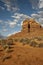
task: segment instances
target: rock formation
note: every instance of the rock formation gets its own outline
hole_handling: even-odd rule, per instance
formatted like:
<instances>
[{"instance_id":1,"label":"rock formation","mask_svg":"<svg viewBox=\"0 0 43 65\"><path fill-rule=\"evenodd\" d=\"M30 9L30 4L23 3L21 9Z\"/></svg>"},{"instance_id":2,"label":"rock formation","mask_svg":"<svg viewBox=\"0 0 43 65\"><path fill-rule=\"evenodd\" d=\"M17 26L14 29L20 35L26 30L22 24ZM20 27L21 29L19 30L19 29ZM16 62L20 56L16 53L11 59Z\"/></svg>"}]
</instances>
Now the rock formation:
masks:
<instances>
[{"instance_id":1,"label":"rock formation","mask_svg":"<svg viewBox=\"0 0 43 65\"><path fill-rule=\"evenodd\" d=\"M37 22L33 19L27 19L23 21L22 30L24 32L33 32L42 28L42 26Z\"/></svg>"},{"instance_id":2,"label":"rock formation","mask_svg":"<svg viewBox=\"0 0 43 65\"><path fill-rule=\"evenodd\" d=\"M27 19L23 21L22 28L21 32L19 32L10 36L10 38L31 38L36 37L43 36L43 27L37 22L33 19L31 18L32 19Z\"/></svg>"}]
</instances>

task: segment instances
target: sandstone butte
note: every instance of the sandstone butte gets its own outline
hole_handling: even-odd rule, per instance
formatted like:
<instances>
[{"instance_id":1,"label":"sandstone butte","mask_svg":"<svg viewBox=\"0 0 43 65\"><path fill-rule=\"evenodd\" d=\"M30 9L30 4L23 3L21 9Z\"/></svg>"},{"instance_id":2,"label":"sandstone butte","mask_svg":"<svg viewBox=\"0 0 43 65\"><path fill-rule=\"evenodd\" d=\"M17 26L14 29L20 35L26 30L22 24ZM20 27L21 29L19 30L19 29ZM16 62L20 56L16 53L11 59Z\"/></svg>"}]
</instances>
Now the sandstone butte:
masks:
<instances>
[{"instance_id":1,"label":"sandstone butte","mask_svg":"<svg viewBox=\"0 0 43 65\"><path fill-rule=\"evenodd\" d=\"M32 18L28 19L27 19L23 21L22 26L21 32L19 32L8 37L11 38L25 38L23 37L27 38L31 38L36 37L43 36L43 28L40 24L40 23L37 22Z\"/></svg>"}]
</instances>

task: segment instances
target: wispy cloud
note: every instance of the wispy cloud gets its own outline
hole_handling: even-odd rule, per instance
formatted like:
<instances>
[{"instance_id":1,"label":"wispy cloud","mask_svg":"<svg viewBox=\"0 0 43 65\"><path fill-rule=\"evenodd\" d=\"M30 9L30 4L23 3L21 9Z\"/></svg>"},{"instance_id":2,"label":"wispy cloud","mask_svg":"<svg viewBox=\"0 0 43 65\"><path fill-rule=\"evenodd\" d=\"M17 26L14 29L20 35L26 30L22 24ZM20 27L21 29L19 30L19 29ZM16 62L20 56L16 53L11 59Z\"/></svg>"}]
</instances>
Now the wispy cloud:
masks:
<instances>
[{"instance_id":1,"label":"wispy cloud","mask_svg":"<svg viewBox=\"0 0 43 65\"><path fill-rule=\"evenodd\" d=\"M15 2L13 2L10 0L1 0L6 4L4 4L7 10L8 11L15 12L21 9L18 8L17 2L16 4L16 0L13 1Z\"/></svg>"},{"instance_id":2,"label":"wispy cloud","mask_svg":"<svg viewBox=\"0 0 43 65\"><path fill-rule=\"evenodd\" d=\"M10 17L14 18L14 21L19 22L21 22L27 18L31 18L31 17L25 14L17 13L16 13L12 16ZM18 24L18 26L21 25L23 24Z\"/></svg>"},{"instance_id":3,"label":"wispy cloud","mask_svg":"<svg viewBox=\"0 0 43 65\"><path fill-rule=\"evenodd\" d=\"M38 15L39 14L42 19L43 17L43 11L38 11Z\"/></svg>"},{"instance_id":4,"label":"wispy cloud","mask_svg":"<svg viewBox=\"0 0 43 65\"><path fill-rule=\"evenodd\" d=\"M30 0L31 4L32 4L32 8L37 10L37 13L32 13L31 16L32 17L34 18L42 24L43 24L42 22L43 22L42 18L43 20L43 0Z\"/></svg>"},{"instance_id":5,"label":"wispy cloud","mask_svg":"<svg viewBox=\"0 0 43 65\"><path fill-rule=\"evenodd\" d=\"M2 23L2 20L0 20L0 23Z\"/></svg>"},{"instance_id":6,"label":"wispy cloud","mask_svg":"<svg viewBox=\"0 0 43 65\"><path fill-rule=\"evenodd\" d=\"M31 5L32 3L32 8L34 9L38 9L39 1L40 0L30 0ZM36 6L36 4L37 4L37 5Z\"/></svg>"},{"instance_id":7,"label":"wispy cloud","mask_svg":"<svg viewBox=\"0 0 43 65\"><path fill-rule=\"evenodd\" d=\"M5 8L1 6L0 5L0 9L4 10Z\"/></svg>"},{"instance_id":8,"label":"wispy cloud","mask_svg":"<svg viewBox=\"0 0 43 65\"><path fill-rule=\"evenodd\" d=\"M31 14L31 17L35 19L37 19L41 16L38 14L33 14L35 13Z\"/></svg>"},{"instance_id":9,"label":"wispy cloud","mask_svg":"<svg viewBox=\"0 0 43 65\"><path fill-rule=\"evenodd\" d=\"M38 9L43 8L43 0L30 0L30 1L32 5L33 10L34 9Z\"/></svg>"},{"instance_id":10,"label":"wispy cloud","mask_svg":"<svg viewBox=\"0 0 43 65\"><path fill-rule=\"evenodd\" d=\"M14 19L12 20L13 21L9 20L5 22L6 27L7 25L11 28L14 28L17 24L17 26L21 26L23 24L21 22L27 18L29 18L31 17L25 14L18 13L14 13L14 15L10 16ZM20 25L19 23L20 21Z\"/></svg>"},{"instance_id":11,"label":"wispy cloud","mask_svg":"<svg viewBox=\"0 0 43 65\"><path fill-rule=\"evenodd\" d=\"M2 32L7 32L7 29L3 28Z\"/></svg>"},{"instance_id":12,"label":"wispy cloud","mask_svg":"<svg viewBox=\"0 0 43 65\"><path fill-rule=\"evenodd\" d=\"M31 16L33 18L38 21L42 26L43 24L43 11L38 11L37 14L32 13Z\"/></svg>"},{"instance_id":13,"label":"wispy cloud","mask_svg":"<svg viewBox=\"0 0 43 65\"><path fill-rule=\"evenodd\" d=\"M17 13L16 13L12 16L10 17L14 18L17 22L19 20L23 20L27 18L29 18L31 17L25 14Z\"/></svg>"},{"instance_id":14,"label":"wispy cloud","mask_svg":"<svg viewBox=\"0 0 43 65\"><path fill-rule=\"evenodd\" d=\"M43 0L39 0L39 8L43 8Z\"/></svg>"},{"instance_id":15,"label":"wispy cloud","mask_svg":"<svg viewBox=\"0 0 43 65\"><path fill-rule=\"evenodd\" d=\"M12 28L14 28L14 27L16 24L16 22L9 22L9 26Z\"/></svg>"}]
</instances>

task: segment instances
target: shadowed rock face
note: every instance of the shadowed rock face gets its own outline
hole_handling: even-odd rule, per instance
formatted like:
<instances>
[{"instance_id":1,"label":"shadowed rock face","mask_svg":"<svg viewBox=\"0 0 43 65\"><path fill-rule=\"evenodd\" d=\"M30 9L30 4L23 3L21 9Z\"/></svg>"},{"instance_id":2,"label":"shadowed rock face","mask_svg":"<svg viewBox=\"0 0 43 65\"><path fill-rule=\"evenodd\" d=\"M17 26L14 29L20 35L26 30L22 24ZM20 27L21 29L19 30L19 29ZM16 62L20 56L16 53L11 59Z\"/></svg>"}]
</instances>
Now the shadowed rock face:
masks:
<instances>
[{"instance_id":1,"label":"shadowed rock face","mask_svg":"<svg viewBox=\"0 0 43 65\"><path fill-rule=\"evenodd\" d=\"M24 32L33 32L38 30L42 28L40 24L38 23L33 19L27 19L23 21L22 30Z\"/></svg>"}]
</instances>

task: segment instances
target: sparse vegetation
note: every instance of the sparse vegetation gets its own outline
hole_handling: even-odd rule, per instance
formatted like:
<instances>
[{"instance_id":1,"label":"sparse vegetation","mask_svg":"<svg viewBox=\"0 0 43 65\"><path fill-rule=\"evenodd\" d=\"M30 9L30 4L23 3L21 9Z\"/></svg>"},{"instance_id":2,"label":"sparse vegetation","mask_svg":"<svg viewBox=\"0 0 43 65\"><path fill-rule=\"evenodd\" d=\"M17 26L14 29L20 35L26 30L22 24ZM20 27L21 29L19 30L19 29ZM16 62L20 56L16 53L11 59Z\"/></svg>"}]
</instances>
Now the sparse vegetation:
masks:
<instances>
[{"instance_id":1,"label":"sparse vegetation","mask_svg":"<svg viewBox=\"0 0 43 65\"><path fill-rule=\"evenodd\" d=\"M7 45L8 44L9 45L13 45L13 39L8 39Z\"/></svg>"},{"instance_id":2,"label":"sparse vegetation","mask_svg":"<svg viewBox=\"0 0 43 65\"><path fill-rule=\"evenodd\" d=\"M38 50L38 52L37 51L36 52L34 52L36 50L36 47L43 48L43 43L41 43L40 44L37 41L39 41L40 40L41 41L40 39L39 40L36 40L36 38L33 39L33 38L29 39L28 38L20 38L20 39L15 39L16 40L16 44L17 42L20 42L17 44L22 43L22 45L25 45L24 47L21 47L20 48L17 46L17 47L16 46L15 47L13 46L14 44L13 44L13 41L15 43L14 39L8 39L6 43L5 40L2 40L2 43L1 44L4 50L0 50L1 52L5 51L5 54L3 55L2 60L4 63L6 60L9 61L9 59L13 58L12 56L14 54L14 62L16 62L17 65L18 62L21 62L19 64L22 63L24 65L25 63L30 65L32 65L32 62L34 62L33 64L36 62L36 65L37 65L37 63L40 63L40 58L37 55L35 56L34 53L36 54L37 53L40 51ZM26 45L30 45L31 47L35 47L35 48L34 48L35 50L32 50L33 48L31 49L30 48L27 48L27 47L25 48ZM43 61L42 59L41 62L43 63L42 61ZM33 57L30 59L30 57ZM30 55L33 54L32 56ZM18 49L20 49L19 51ZM13 49L13 48L15 48ZM15 49L15 51L14 50ZM22 51L22 50L24 50ZM27 56L27 55L29 55ZM21 58L23 58L21 59ZM17 59L15 60L15 59ZM31 51L30 50L31 50ZM30 52L29 52L30 51ZM14 52L14 53L13 53ZM27 52L27 53L26 52ZM25 53L26 53L26 54Z\"/></svg>"},{"instance_id":3,"label":"sparse vegetation","mask_svg":"<svg viewBox=\"0 0 43 65\"><path fill-rule=\"evenodd\" d=\"M9 49L5 52L10 53L14 51L11 49Z\"/></svg>"},{"instance_id":4,"label":"sparse vegetation","mask_svg":"<svg viewBox=\"0 0 43 65\"><path fill-rule=\"evenodd\" d=\"M11 49L11 45L14 45L15 42L19 42L24 44L22 45L26 45L27 44L34 47L43 47L43 43L40 43L40 44L35 41L36 38L38 42L39 41L43 40L43 37L35 37L33 38L29 38L31 39L25 38L19 38L21 39L15 38L16 39L12 38L7 40L7 41L3 39L1 40L0 41L1 44L4 49L8 48Z\"/></svg>"},{"instance_id":5,"label":"sparse vegetation","mask_svg":"<svg viewBox=\"0 0 43 65\"><path fill-rule=\"evenodd\" d=\"M33 39L37 39L39 41L43 40L43 37L36 37Z\"/></svg>"},{"instance_id":6,"label":"sparse vegetation","mask_svg":"<svg viewBox=\"0 0 43 65\"><path fill-rule=\"evenodd\" d=\"M14 39L14 42L18 42L20 40L18 39Z\"/></svg>"},{"instance_id":7,"label":"sparse vegetation","mask_svg":"<svg viewBox=\"0 0 43 65\"><path fill-rule=\"evenodd\" d=\"M21 40L20 38L20 42L24 44L22 45L29 44L30 43L30 39L26 38L22 38Z\"/></svg>"},{"instance_id":8,"label":"sparse vegetation","mask_svg":"<svg viewBox=\"0 0 43 65\"><path fill-rule=\"evenodd\" d=\"M43 48L43 43L40 43L38 46L38 47Z\"/></svg>"},{"instance_id":9,"label":"sparse vegetation","mask_svg":"<svg viewBox=\"0 0 43 65\"><path fill-rule=\"evenodd\" d=\"M0 40L0 46L1 44L1 38Z\"/></svg>"},{"instance_id":10,"label":"sparse vegetation","mask_svg":"<svg viewBox=\"0 0 43 65\"><path fill-rule=\"evenodd\" d=\"M2 61L4 62L6 60L11 58L13 56L9 55L11 56L4 56Z\"/></svg>"},{"instance_id":11,"label":"sparse vegetation","mask_svg":"<svg viewBox=\"0 0 43 65\"><path fill-rule=\"evenodd\" d=\"M30 46L36 47L37 46L37 42L35 41L31 41Z\"/></svg>"}]
</instances>

